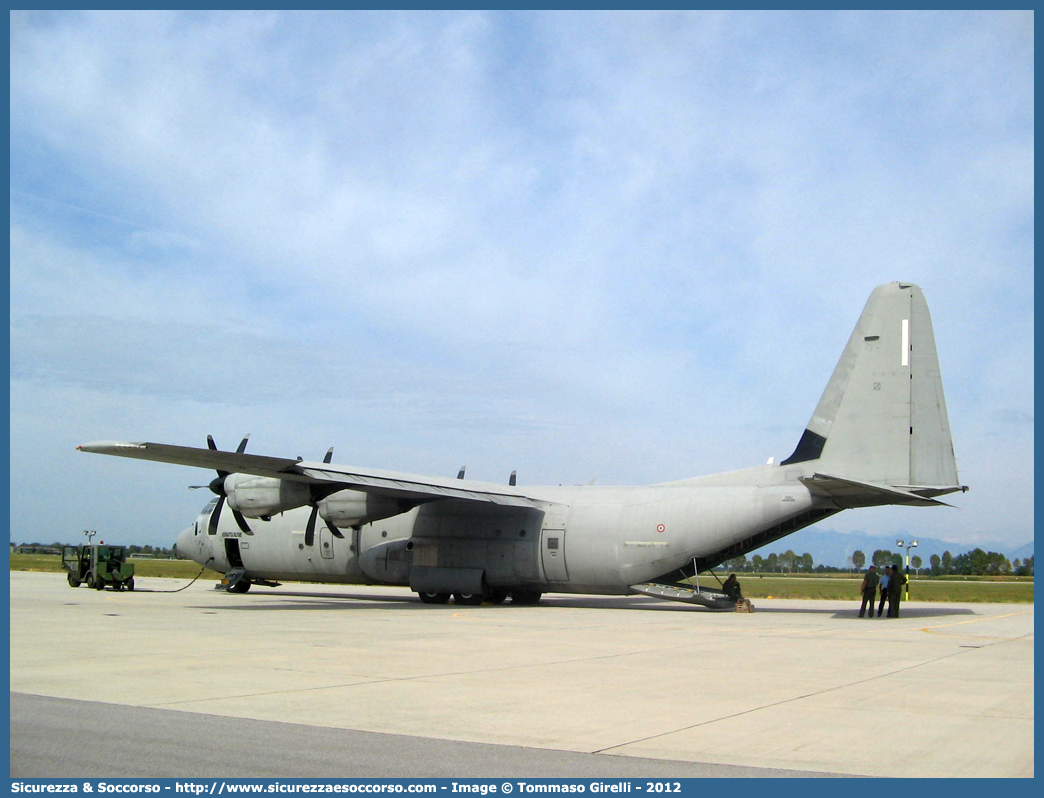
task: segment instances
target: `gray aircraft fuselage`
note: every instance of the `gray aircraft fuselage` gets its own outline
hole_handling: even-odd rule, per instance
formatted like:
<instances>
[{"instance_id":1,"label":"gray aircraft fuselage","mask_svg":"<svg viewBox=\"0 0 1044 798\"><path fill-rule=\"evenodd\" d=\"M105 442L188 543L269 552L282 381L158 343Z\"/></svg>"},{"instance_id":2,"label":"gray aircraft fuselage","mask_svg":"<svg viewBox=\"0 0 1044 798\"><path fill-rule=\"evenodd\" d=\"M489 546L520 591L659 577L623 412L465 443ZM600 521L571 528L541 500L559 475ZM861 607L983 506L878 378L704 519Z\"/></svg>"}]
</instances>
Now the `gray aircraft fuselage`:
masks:
<instances>
[{"instance_id":1,"label":"gray aircraft fuselage","mask_svg":"<svg viewBox=\"0 0 1044 798\"><path fill-rule=\"evenodd\" d=\"M319 527L313 547L304 544L309 508L290 510L267 521L251 521L255 534L244 534L228 514L221 517L216 535L208 535L209 517L217 500L211 502L194 524L178 536L177 552L223 572L232 569L226 540L234 540L242 565L251 576L259 579L409 585L411 566L452 562L454 567L482 569L489 588L525 586L540 591L618 594L631 593L630 586L699 563L701 571L726 559L721 553L761 535L759 546L785 534L764 536L769 530L782 529L806 516L815 520L838 510L826 507L810 514L817 502L796 477L810 473L808 469L765 466L710 477L647 487L526 487L527 496L546 503L546 509L503 508L450 499L345 531L340 539L324 524Z\"/></svg>"}]
</instances>

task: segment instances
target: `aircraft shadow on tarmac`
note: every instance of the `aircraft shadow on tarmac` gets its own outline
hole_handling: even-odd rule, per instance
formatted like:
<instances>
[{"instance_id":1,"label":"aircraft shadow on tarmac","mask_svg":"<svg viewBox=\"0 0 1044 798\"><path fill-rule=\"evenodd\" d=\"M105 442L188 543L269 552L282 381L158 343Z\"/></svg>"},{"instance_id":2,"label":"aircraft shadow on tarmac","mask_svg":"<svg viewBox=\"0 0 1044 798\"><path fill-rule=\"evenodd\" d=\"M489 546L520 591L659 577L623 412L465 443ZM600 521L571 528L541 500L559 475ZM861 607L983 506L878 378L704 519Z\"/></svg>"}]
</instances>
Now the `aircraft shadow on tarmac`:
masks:
<instances>
[{"instance_id":1,"label":"aircraft shadow on tarmac","mask_svg":"<svg viewBox=\"0 0 1044 798\"><path fill-rule=\"evenodd\" d=\"M973 616L977 614L972 610L965 607L919 607L910 609L902 608L900 619L919 618L932 618L954 616ZM832 612L834 616L840 618L859 618L857 609ZM877 620L890 620L885 616L880 616ZM767 610L772 612L777 610ZM817 609L812 611L819 612Z\"/></svg>"},{"instance_id":2,"label":"aircraft shadow on tarmac","mask_svg":"<svg viewBox=\"0 0 1044 798\"><path fill-rule=\"evenodd\" d=\"M316 610L355 611L374 609L434 612L456 609L463 610L509 611L513 609L524 609L533 605L514 605L509 601L499 606L430 605L422 603L411 594L381 596L294 590L274 590L256 594L258 598L285 599L277 604L268 601L256 603L218 604L195 607L196 609L214 611L312 611ZM549 609L554 608L635 610L645 612L685 612L712 615L730 614L728 611L712 610L683 603L661 601L641 596L584 596L564 594L552 594L541 599L540 605ZM767 607L758 605L754 599L755 612L792 615L827 615L839 618L858 618L858 607L840 610L835 606L820 608L807 606L795 607ZM902 607L902 619L976 615L975 611L964 606L941 604L932 606ZM882 616L879 621L892 620Z\"/></svg>"}]
</instances>

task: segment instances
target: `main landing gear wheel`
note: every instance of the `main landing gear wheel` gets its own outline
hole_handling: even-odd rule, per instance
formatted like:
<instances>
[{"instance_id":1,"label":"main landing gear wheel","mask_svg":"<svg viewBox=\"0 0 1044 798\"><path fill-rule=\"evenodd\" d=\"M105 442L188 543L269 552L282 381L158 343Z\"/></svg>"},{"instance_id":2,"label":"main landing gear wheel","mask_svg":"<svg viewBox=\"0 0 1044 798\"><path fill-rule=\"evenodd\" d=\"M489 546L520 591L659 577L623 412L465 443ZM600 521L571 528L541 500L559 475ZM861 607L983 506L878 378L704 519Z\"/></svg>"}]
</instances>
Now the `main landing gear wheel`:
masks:
<instances>
[{"instance_id":1,"label":"main landing gear wheel","mask_svg":"<svg viewBox=\"0 0 1044 798\"><path fill-rule=\"evenodd\" d=\"M521 591L513 591L511 595L512 599L512 603L522 605L534 605L538 603L542 595L541 591L529 590L523 590Z\"/></svg>"},{"instance_id":2,"label":"main landing gear wheel","mask_svg":"<svg viewBox=\"0 0 1044 798\"><path fill-rule=\"evenodd\" d=\"M503 590L493 590L488 593L487 597L491 604L496 605L504 604L508 596L508 592Z\"/></svg>"},{"instance_id":3,"label":"main landing gear wheel","mask_svg":"<svg viewBox=\"0 0 1044 798\"><path fill-rule=\"evenodd\" d=\"M237 582L228 588L226 592L235 593L244 593L248 592L252 584L250 580L242 578Z\"/></svg>"},{"instance_id":4,"label":"main landing gear wheel","mask_svg":"<svg viewBox=\"0 0 1044 798\"><path fill-rule=\"evenodd\" d=\"M480 593L454 593L453 596L455 603L467 606L480 606L484 599L484 594Z\"/></svg>"},{"instance_id":5,"label":"main landing gear wheel","mask_svg":"<svg viewBox=\"0 0 1044 798\"><path fill-rule=\"evenodd\" d=\"M451 596L451 593L427 592L418 592L418 596L423 603L430 604L447 604Z\"/></svg>"}]
</instances>

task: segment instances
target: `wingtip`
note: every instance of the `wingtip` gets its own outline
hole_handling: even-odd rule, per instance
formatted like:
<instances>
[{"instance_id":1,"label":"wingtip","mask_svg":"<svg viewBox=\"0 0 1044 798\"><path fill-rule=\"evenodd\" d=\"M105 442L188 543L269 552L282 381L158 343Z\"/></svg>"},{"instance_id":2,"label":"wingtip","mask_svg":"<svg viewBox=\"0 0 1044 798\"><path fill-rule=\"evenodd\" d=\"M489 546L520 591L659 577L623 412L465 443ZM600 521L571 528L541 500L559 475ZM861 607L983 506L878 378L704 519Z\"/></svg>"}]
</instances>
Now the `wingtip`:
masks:
<instances>
[{"instance_id":1,"label":"wingtip","mask_svg":"<svg viewBox=\"0 0 1044 798\"><path fill-rule=\"evenodd\" d=\"M78 451L93 453L109 453L120 450L137 449L145 448L145 444L140 443L109 441L97 441L79 445L76 447Z\"/></svg>"}]
</instances>

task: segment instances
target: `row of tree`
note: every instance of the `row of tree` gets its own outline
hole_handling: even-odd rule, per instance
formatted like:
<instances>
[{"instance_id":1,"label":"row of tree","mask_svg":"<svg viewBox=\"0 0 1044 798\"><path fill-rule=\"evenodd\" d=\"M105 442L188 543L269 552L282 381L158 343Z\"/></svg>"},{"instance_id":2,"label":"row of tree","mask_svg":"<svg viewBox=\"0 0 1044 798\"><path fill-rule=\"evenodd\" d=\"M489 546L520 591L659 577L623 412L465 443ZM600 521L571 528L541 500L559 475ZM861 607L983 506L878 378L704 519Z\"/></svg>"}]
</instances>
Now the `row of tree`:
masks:
<instances>
[{"instance_id":1,"label":"row of tree","mask_svg":"<svg viewBox=\"0 0 1044 798\"><path fill-rule=\"evenodd\" d=\"M744 555L728 560L725 565L729 571L740 572L744 571L761 572L799 572L810 573L823 570L827 567L814 565L813 556L809 553L797 555L792 549L780 554L772 553L764 557L755 554L750 560ZM834 572L842 569L833 568Z\"/></svg>"},{"instance_id":2,"label":"row of tree","mask_svg":"<svg viewBox=\"0 0 1044 798\"><path fill-rule=\"evenodd\" d=\"M49 544L35 543L11 544L12 551L28 554L60 554L66 545L78 545L86 542L85 538L76 544L56 542ZM174 553L173 549L154 547L150 545L141 546L137 545L130 545L125 547L129 555L134 556L161 558L174 558ZM100 544L103 540L92 541Z\"/></svg>"},{"instance_id":3,"label":"row of tree","mask_svg":"<svg viewBox=\"0 0 1044 798\"><path fill-rule=\"evenodd\" d=\"M933 554L929 559L929 568L923 568L923 559L917 555L910 556L910 567L916 574L937 576L948 575L1006 575L1033 576L1034 558L1010 561L1002 554L977 549L954 556L947 550L941 555ZM749 559L744 555L728 560L724 565L727 570L737 572L819 573L844 571L849 569L814 564L812 555L808 552L798 556L792 549L781 554L773 553L766 556L755 555ZM903 567L903 554L881 549L873 551L869 562L881 570L888 565ZM849 559L852 570L861 571L868 565L865 553L856 549Z\"/></svg>"},{"instance_id":4,"label":"row of tree","mask_svg":"<svg viewBox=\"0 0 1044 798\"><path fill-rule=\"evenodd\" d=\"M1006 575L1033 576L1034 558L1030 557L1023 561L1018 559L1011 561L1001 553L984 551L980 548L976 548L971 551L954 556L948 551L944 551L942 555L932 554L929 558L929 567L924 570L922 557L916 555L910 556L910 567L918 574L925 573L933 576L948 575ZM889 565L903 565L903 554L880 549L873 552L871 563L879 568ZM865 553L858 550L852 553L850 560L856 570L861 570L866 563Z\"/></svg>"}]
</instances>

